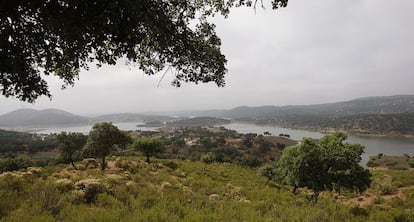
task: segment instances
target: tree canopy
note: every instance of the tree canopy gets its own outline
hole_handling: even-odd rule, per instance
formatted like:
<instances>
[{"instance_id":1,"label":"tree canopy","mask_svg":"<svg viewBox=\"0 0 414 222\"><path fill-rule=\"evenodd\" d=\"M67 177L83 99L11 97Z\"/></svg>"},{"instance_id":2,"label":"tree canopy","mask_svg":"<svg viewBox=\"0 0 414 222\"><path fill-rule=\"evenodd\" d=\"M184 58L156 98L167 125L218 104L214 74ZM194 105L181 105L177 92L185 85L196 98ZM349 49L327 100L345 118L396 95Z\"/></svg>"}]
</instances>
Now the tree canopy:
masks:
<instances>
[{"instance_id":1,"label":"tree canopy","mask_svg":"<svg viewBox=\"0 0 414 222\"><path fill-rule=\"evenodd\" d=\"M276 171L277 179L282 183L294 186L294 191L299 187L305 187L313 190L314 194L312 200L316 201L320 192L326 190L334 190L338 191L345 190L350 190L360 192L364 191L369 187L371 182L370 178L371 174L359 164L364 148L361 144L355 144L345 143L347 137L344 133L336 132L336 133L324 136L317 142L308 138L304 138L299 145L292 147L286 148L283 152L277 165Z\"/></svg>"},{"instance_id":2,"label":"tree canopy","mask_svg":"<svg viewBox=\"0 0 414 222\"><path fill-rule=\"evenodd\" d=\"M133 143L132 146L133 149L140 151L146 156L146 162L150 164L150 156L154 155L154 154L162 152L165 150L165 146L162 140L158 138L152 137L145 137L141 138L136 138Z\"/></svg>"},{"instance_id":3,"label":"tree canopy","mask_svg":"<svg viewBox=\"0 0 414 222\"><path fill-rule=\"evenodd\" d=\"M153 75L167 67L175 69L175 79L172 84L179 87L182 82L214 82L219 86L224 86L224 76L226 72L226 58L221 52L221 42L215 31L215 25L207 20L216 14L228 15L232 7L245 6L256 6L258 0L218 0L214 1L196 0L125 0L103 1L75 0L44 0L22 1L0 1L0 88L2 95L8 97L12 96L24 101L32 102L42 95L51 96L44 75L55 75L64 81L62 88L75 83L81 69L88 69L90 64L94 63L98 66L105 64L114 65L121 58L126 58L128 62L136 65L148 75ZM289 0L270 0L273 9L286 6ZM258 3L263 5L263 0Z\"/></svg>"},{"instance_id":4,"label":"tree canopy","mask_svg":"<svg viewBox=\"0 0 414 222\"><path fill-rule=\"evenodd\" d=\"M58 147L61 153L65 156L75 169L77 169L73 161L73 157L76 152L81 150L86 143L88 138L87 136L82 134L83 133L71 133L63 132L59 134L58 134L56 138L57 139Z\"/></svg>"},{"instance_id":5,"label":"tree canopy","mask_svg":"<svg viewBox=\"0 0 414 222\"><path fill-rule=\"evenodd\" d=\"M93 151L97 155L102 158L102 162L101 169L103 170L106 168L105 163L105 157L112 152L116 145L120 147L124 147L131 142L130 136L125 133L121 131L115 126L111 123L107 122L103 122L99 123L96 123L93 127L89 134L87 142L87 147Z\"/></svg>"}]
</instances>

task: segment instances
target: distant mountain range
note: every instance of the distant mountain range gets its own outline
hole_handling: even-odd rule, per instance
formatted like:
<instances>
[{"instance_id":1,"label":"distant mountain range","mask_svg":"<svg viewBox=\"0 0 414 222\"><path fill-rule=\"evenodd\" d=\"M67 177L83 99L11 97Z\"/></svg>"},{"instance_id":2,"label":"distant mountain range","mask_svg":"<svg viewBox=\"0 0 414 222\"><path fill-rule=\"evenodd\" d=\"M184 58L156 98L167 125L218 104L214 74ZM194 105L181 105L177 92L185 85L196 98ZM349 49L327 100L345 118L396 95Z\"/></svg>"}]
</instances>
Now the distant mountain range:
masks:
<instances>
[{"instance_id":1,"label":"distant mountain range","mask_svg":"<svg viewBox=\"0 0 414 222\"><path fill-rule=\"evenodd\" d=\"M65 111L54 109L37 110L33 109L20 109L5 114L0 116L0 126L36 126L59 125L82 124L86 124L90 121L88 118L73 114Z\"/></svg>"},{"instance_id":2,"label":"distant mountain range","mask_svg":"<svg viewBox=\"0 0 414 222\"><path fill-rule=\"evenodd\" d=\"M103 115L96 117L85 117L73 114L62 110L54 109L46 109L42 110L30 109L20 109L5 114L0 116L0 126L7 127L35 127L52 126L75 125L84 125L89 124L95 122L107 121L114 122L146 122L158 120L159 121L169 121L175 119L175 118L167 116L153 115L137 114L127 113L115 114Z\"/></svg>"},{"instance_id":3,"label":"distant mountain range","mask_svg":"<svg viewBox=\"0 0 414 222\"><path fill-rule=\"evenodd\" d=\"M99 116L91 118L77 115L60 110L52 109L39 110L29 109L21 109L0 116L0 126L7 127L47 126L88 124L101 121L124 122L142 122L146 123L151 122L171 122L192 117L211 117L222 118L259 124L271 124L290 127L320 130L339 129L351 132L372 133L379 133L410 134L414 135L414 95L395 95L397 96L375 97L368 97L342 102L311 105L267 106L260 106L254 107L242 106L227 110L188 111L163 115L155 115L128 113L112 114ZM179 121L190 122L195 125L194 119ZM175 115L182 116L182 118L169 117Z\"/></svg>"}]
</instances>

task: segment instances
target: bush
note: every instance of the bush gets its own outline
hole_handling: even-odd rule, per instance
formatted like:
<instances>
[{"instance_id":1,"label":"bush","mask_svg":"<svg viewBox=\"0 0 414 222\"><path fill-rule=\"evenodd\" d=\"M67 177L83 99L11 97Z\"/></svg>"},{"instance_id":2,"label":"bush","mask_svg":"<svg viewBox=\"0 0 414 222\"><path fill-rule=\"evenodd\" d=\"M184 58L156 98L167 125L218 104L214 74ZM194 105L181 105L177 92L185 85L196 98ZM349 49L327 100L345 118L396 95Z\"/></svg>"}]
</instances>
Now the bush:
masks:
<instances>
[{"instance_id":1,"label":"bush","mask_svg":"<svg viewBox=\"0 0 414 222\"><path fill-rule=\"evenodd\" d=\"M178 164L174 163L176 162L170 161L164 164L165 166L169 167L169 168L174 170L178 168Z\"/></svg>"},{"instance_id":2,"label":"bush","mask_svg":"<svg viewBox=\"0 0 414 222\"><path fill-rule=\"evenodd\" d=\"M355 216L360 216L367 217L369 216L369 212L368 209L362 207L356 206L357 207L353 207L350 209L350 213L354 215Z\"/></svg>"},{"instance_id":3,"label":"bush","mask_svg":"<svg viewBox=\"0 0 414 222\"><path fill-rule=\"evenodd\" d=\"M115 166L124 170L124 171L128 171L132 173L136 173L138 171L138 167L136 163L132 163L134 162L130 160L123 160L122 158L118 157L115 161Z\"/></svg>"},{"instance_id":4,"label":"bush","mask_svg":"<svg viewBox=\"0 0 414 222\"><path fill-rule=\"evenodd\" d=\"M92 203L96 201L96 198L97 194L106 192L107 191L107 187L105 183L104 185L100 180L96 179L83 179L85 180L78 181L75 185L78 190L82 190L84 193L84 197L87 203Z\"/></svg>"},{"instance_id":5,"label":"bush","mask_svg":"<svg viewBox=\"0 0 414 222\"><path fill-rule=\"evenodd\" d=\"M366 166L369 167L376 167L380 166L380 164L371 160L367 162Z\"/></svg>"},{"instance_id":6,"label":"bush","mask_svg":"<svg viewBox=\"0 0 414 222\"><path fill-rule=\"evenodd\" d=\"M32 165L32 163L28 158L24 157L17 157L13 158L10 158L0 159L0 173L2 173L8 171L13 171L22 169L26 169L28 167Z\"/></svg>"},{"instance_id":7,"label":"bush","mask_svg":"<svg viewBox=\"0 0 414 222\"><path fill-rule=\"evenodd\" d=\"M387 162L386 165L388 167L393 167L397 165L398 163L394 161L392 162Z\"/></svg>"},{"instance_id":8,"label":"bush","mask_svg":"<svg viewBox=\"0 0 414 222\"><path fill-rule=\"evenodd\" d=\"M207 164L213 163L216 159L216 157L214 153L208 152L210 153L208 153L201 155L201 159L200 157L201 161L202 161Z\"/></svg>"},{"instance_id":9,"label":"bush","mask_svg":"<svg viewBox=\"0 0 414 222\"><path fill-rule=\"evenodd\" d=\"M380 193L382 195L389 195L395 193L396 189L393 185L392 182L392 178L389 176L385 175L381 178L377 178L376 183L376 188Z\"/></svg>"},{"instance_id":10,"label":"bush","mask_svg":"<svg viewBox=\"0 0 414 222\"><path fill-rule=\"evenodd\" d=\"M96 168L98 167L98 163L96 159L94 158L85 158L87 159L82 160L82 162L85 166L86 169L91 169Z\"/></svg>"},{"instance_id":11,"label":"bush","mask_svg":"<svg viewBox=\"0 0 414 222\"><path fill-rule=\"evenodd\" d=\"M408 163L410 167L410 168L414 168L414 160L412 159L411 158L408 162Z\"/></svg>"}]
</instances>

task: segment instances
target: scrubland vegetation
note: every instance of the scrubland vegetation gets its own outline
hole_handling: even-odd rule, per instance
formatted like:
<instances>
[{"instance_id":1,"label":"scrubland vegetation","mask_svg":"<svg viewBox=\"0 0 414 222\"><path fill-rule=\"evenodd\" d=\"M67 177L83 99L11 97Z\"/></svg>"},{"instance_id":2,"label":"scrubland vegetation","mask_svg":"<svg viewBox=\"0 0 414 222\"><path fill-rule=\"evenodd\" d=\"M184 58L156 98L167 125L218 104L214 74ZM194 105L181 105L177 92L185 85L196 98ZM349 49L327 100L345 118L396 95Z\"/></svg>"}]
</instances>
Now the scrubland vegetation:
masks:
<instances>
[{"instance_id":1,"label":"scrubland vegetation","mask_svg":"<svg viewBox=\"0 0 414 222\"><path fill-rule=\"evenodd\" d=\"M30 167L34 163L22 156L1 159L0 190L0 221L280 221L414 221L414 170L365 170L358 164L363 149L362 145L344 143L346 135L342 133L331 134L318 141L304 139L299 144L286 138L270 137L253 134L242 134L222 128L186 128L168 132L121 132L107 123L96 124L90 137L63 133L56 136L60 154L41 167ZM80 139L71 141L71 137Z\"/></svg>"},{"instance_id":2,"label":"scrubland vegetation","mask_svg":"<svg viewBox=\"0 0 414 222\"><path fill-rule=\"evenodd\" d=\"M370 159L367 164L368 167L378 167L391 169L406 170L413 168L414 168L414 158L407 154L405 154L401 156L393 156L385 155L381 153L376 156L374 156L370 157Z\"/></svg>"},{"instance_id":3,"label":"scrubland vegetation","mask_svg":"<svg viewBox=\"0 0 414 222\"><path fill-rule=\"evenodd\" d=\"M410 171L374 171L373 184L365 194L357 195L350 193L343 195L332 192L322 192L318 202L312 204L308 199L310 192L305 189L300 189L297 195L292 194L290 186L277 186L272 182L268 184L266 178L258 175L256 170L232 164L208 164L183 160L156 160L149 164L140 158L132 157L113 158L109 160L108 169L101 171L96 162L92 159L77 163L78 171L68 164L42 168L29 168L23 171L2 173L0 177L0 217L2 221L410 221L414 219L414 173Z\"/></svg>"}]
</instances>

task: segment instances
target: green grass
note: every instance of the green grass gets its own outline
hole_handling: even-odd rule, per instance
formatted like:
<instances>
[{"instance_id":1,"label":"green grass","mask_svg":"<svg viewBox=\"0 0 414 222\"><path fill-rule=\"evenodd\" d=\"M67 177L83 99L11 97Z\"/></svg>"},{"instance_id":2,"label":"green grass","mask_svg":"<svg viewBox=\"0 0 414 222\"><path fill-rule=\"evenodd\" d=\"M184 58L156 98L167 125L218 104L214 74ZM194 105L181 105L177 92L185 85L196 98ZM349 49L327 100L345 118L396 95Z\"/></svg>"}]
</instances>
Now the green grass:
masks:
<instances>
[{"instance_id":1,"label":"green grass","mask_svg":"<svg viewBox=\"0 0 414 222\"><path fill-rule=\"evenodd\" d=\"M405 156L395 156L383 155L380 155L371 157L370 158L369 162L368 160L367 166L372 167L381 167L391 169L409 169L413 167L414 167L414 159L407 155Z\"/></svg>"},{"instance_id":2,"label":"green grass","mask_svg":"<svg viewBox=\"0 0 414 222\"><path fill-rule=\"evenodd\" d=\"M28 169L27 172L19 172L7 173L0 176L0 221L196 221L410 221L414 220L414 190L413 185L414 171L374 171L374 185L368 192L379 194L381 178L387 177L391 188L402 189L403 195L390 198L379 196L377 203L361 206L343 204L336 201L334 193L323 193L318 203L312 204L307 200L308 192L302 189L298 195L291 194L290 187L275 188L269 185L264 177L258 176L256 170L230 164L207 164L200 162L173 160L155 160L150 165L134 157L124 157L117 162L125 161L120 166L130 171L111 167L103 172L98 169L74 170L69 165L61 165L53 167L46 167L39 170ZM83 192L74 184L85 179L96 179L103 190L98 191L91 188L87 191L92 194L92 201L88 203Z\"/></svg>"}]
</instances>

